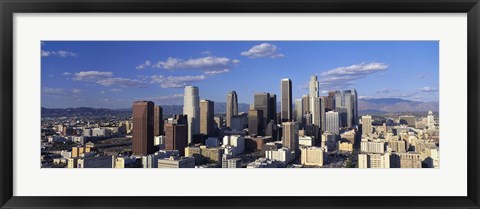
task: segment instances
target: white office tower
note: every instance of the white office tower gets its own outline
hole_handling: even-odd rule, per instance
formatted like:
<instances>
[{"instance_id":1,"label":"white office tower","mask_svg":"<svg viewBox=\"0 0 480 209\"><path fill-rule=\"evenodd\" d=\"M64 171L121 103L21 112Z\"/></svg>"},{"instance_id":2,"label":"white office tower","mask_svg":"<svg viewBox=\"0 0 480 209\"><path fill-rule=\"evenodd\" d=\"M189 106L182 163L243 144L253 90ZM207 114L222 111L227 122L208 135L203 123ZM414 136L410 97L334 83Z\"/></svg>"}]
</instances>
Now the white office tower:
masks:
<instances>
[{"instance_id":1,"label":"white office tower","mask_svg":"<svg viewBox=\"0 0 480 209\"><path fill-rule=\"evenodd\" d=\"M326 127L325 125L326 130L324 131L329 132L338 135L339 133L339 116L338 112L332 111L330 111L326 113Z\"/></svg>"},{"instance_id":2,"label":"white office tower","mask_svg":"<svg viewBox=\"0 0 480 209\"><path fill-rule=\"evenodd\" d=\"M430 111L428 112L427 121L427 125L428 129L434 129L435 127L434 122L435 124L434 120L434 116L432 111Z\"/></svg>"},{"instance_id":3,"label":"white office tower","mask_svg":"<svg viewBox=\"0 0 480 209\"><path fill-rule=\"evenodd\" d=\"M194 86L186 86L184 92L184 107L183 112L186 116L187 114L188 126L188 143L192 143L192 136L195 134L199 134L200 132L200 121L199 116L200 118L199 97L199 92L198 87Z\"/></svg>"},{"instance_id":4,"label":"white office tower","mask_svg":"<svg viewBox=\"0 0 480 209\"><path fill-rule=\"evenodd\" d=\"M366 116L362 116L362 134L364 135L368 135L372 134L373 131L372 126L372 117L369 115L364 115Z\"/></svg>"},{"instance_id":5,"label":"white office tower","mask_svg":"<svg viewBox=\"0 0 480 209\"><path fill-rule=\"evenodd\" d=\"M321 118L322 112L322 108L324 108L322 104L322 99L317 96L319 96L318 81L316 74L309 77L311 78L310 79L309 87L310 91L308 95L310 101L310 110L309 110L312 115L312 123L320 128L322 128L321 120L323 119Z\"/></svg>"}]
</instances>

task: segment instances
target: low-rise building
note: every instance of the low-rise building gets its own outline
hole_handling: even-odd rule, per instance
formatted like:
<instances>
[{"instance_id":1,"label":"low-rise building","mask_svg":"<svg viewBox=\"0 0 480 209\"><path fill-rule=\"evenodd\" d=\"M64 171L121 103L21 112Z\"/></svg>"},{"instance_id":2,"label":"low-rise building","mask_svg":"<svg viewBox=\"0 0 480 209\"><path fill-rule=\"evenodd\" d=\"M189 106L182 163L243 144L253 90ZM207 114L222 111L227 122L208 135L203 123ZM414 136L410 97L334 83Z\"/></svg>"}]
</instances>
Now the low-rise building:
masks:
<instances>
[{"instance_id":1,"label":"low-rise building","mask_svg":"<svg viewBox=\"0 0 480 209\"><path fill-rule=\"evenodd\" d=\"M243 136L237 135L232 135L228 136L224 136L223 140L223 144L222 146L226 148L228 147L232 147L234 149L231 149L232 151L233 156L235 156L244 152L245 146L245 140Z\"/></svg>"},{"instance_id":2,"label":"low-rise building","mask_svg":"<svg viewBox=\"0 0 480 209\"><path fill-rule=\"evenodd\" d=\"M89 153L91 150L92 149L88 146L78 146L76 147L72 147L71 156L72 158L79 157L81 154L85 153Z\"/></svg>"},{"instance_id":3,"label":"low-rise building","mask_svg":"<svg viewBox=\"0 0 480 209\"><path fill-rule=\"evenodd\" d=\"M96 156L92 157L89 157L79 158L77 162L77 168L114 168L115 158L114 156Z\"/></svg>"},{"instance_id":4,"label":"low-rise building","mask_svg":"<svg viewBox=\"0 0 480 209\"><path fill-rule=\"evenodd\" d=\"M225 155L225 153L222 158L222 168L241 168L241 164L242 160L239 158L233 158L229 155Z\"/></svg>"},{"instance_id":5,"label":"low-rise building","mask_svg":"<svg viewBox=\"0 0 480 209\"><path fill-rule=\"evenodd\" d=\"M339 141L338 144L338 150L344 152L353 152L353 144L349 141Z\"/></svg>"},{"instance_id":6,"label":"low-rise building","mask_svg":"<svg viewBox=\"0 0 480 209\"><path fill-rule=\"evenodd\" d=\"M330 148L329 146L328 150L335 150L336 141L337 139L337 135L333 133L328 132L324 132L322 135L320 147L328 147L328 144L330 144ZM332 145L333 143L333 147Z\"/></svg>"},{"instance_id":7,"label":"low-rise building","mask_svg":"<svg viewBox=\"0 0 480 209\"><path fill-rule=\"evenodd\" d=\"M340 134L340 138L342 141L347 140L352 144L355 144L355 140L356 134L355 129L352 129L352 130L344 132L345 133Z\"/></svg>"},{"instance_id":8,"label":"low-rise building","mask_svg":"<svg viewBox=\"0 0 480 209\"><path fill-rule=\"evenodd\" d=\"M300 149L301 153L301 163L302 165L313 166L323 166L325 148L315 147L304 147Z\"/></svg>"},{"instance_id":9,"label":"low-rise building","mask_svg":"<svg viewBox=\"0 0 480 209\"><path fill-rule=\"evenodd\" d=\"M124 168L131 167L136 161L137 160L133 157L124 156L122 157L117 157L115 160L115 168Z\"/></svg>"},{"instance_id":10,"label":"low-rise building","mask_svg":"<svg viewBox=\"0 0 480 209\"><path fill-rule=\"evenodd\" d=\"M406 153L392 153L390 159L390 163L392 168L422 168L422 159L419 153L412 152L408 152Z\"/></svg>"},{"instance_id":11,"label":"low-rise building","mask_svg":"<svg viewBox=\"0 0 480 209\"><path fill-rule=\"evenodd\" d=\"M281 149L265 151L265 157L268 159L275 160L284 163L285 165L289 163L292 159L292 152L289 148L283 147Z\"/></svg>"},{"instance_id":12,"label":"low-rise building","mask_svg":"<svg viewBox=\"0 0 480 209\"><path fill-rule=\"evenodd\" d=\"M314 140L315 138L311 136L299 136L299 145L302 146L314 146Z\"/></svg>"},{"instance_id":13,"label":"low-rise building","mask_svg":"<svg viewBox=\"0 0 480 209\"><path fill-rule=\"evenodd\" d=\"M158 162L158 168L195 168L195 159L192 157L175 157L171 156L170 158L163 159L159 159Z\"/></svg>"},{"instance_id":14,"label":"low-rise building","mask_svg":"<svg viewBox=\"0 0 480 209\"><path fill-rule=\"evenodd\" d=\"M252 162L247 165L247 168L276 168L283 167L284 165L284 163L274 160L264 158L260 158Z\"/></svg>"},{"instance_id":15,"label":"low-rise building","mask_svg":"<svg viewBox=\"0 0 480 209\"><path fill-rule=\"evenodd\" d=\"M246 136L245 139L245 150L250 151L257 151L262 150L262 146L267 143L272 142L273 142L273 140L272 136Z\"/></svg>"},{"instance_id":16,"label":"low-rise building","mask_svg":"<svg viewBox=\"0 0 480 209\"><path fill-rule=\"evenodd\" d=\"M67 168L77 168L77 166L78 158L68 158L67 161Z\"/></svg>"},{"instance_id":17,"label":"low-rise building","mask_svg":"<svg viewBox=\"0 0 480 209\"><path fill-rule=\"evenodd\" d=\"M389 153L377 154L370 153L366 154L359 154L358 157L358 168L390 168L390 155Z\"/></svg>"},{"instance_id":18,"label":"low-rise building","mask_svg":"<svg viewBox=\"0 0 480 209\"><path fill-rule=\"evenodd\" d=\"M405 153L406 151L406 145L404 140L390 140L392 141L387 141L387 145L390 152Z\"/></svg>"},{"instance_id":19,"label":"low-rise building","mask_svg":"<svg viewBox=\"0 0 480 209\"><path fill-rule=\"evenodd\" d=\"M376 153L381 154L385 152L385 142L381 141L362 141L360 145L361 145L361 152L366 153Z\"/></svg>"}]
</instances>

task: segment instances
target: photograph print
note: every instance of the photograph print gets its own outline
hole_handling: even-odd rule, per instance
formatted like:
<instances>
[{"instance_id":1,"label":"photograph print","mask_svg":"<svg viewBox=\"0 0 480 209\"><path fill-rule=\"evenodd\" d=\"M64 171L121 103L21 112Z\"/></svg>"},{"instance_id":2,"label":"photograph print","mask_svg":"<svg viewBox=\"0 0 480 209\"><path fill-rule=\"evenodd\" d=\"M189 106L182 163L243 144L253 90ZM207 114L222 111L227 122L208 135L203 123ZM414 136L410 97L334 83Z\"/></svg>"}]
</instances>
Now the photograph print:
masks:
<instances>
[{"instance_id":1,"label":"photograph print","mask_svg":"<svg viewBox=\"0 0 480 209\"><path fill-rule=\"evenodd\" d=\"M439 129L439 41L172 41L65 41L45 40L41 43L41 168L354 168L440 168Z\"/></svg>"}]
</instances>

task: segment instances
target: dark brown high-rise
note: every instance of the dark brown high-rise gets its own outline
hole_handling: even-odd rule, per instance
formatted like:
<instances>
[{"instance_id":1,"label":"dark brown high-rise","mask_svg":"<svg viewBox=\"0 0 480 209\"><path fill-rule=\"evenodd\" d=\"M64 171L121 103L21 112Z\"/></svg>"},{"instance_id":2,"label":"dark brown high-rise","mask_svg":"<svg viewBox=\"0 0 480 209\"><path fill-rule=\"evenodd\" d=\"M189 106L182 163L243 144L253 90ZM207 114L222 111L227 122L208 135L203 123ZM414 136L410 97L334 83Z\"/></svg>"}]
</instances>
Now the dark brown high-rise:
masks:
<instances>
[{"instance_id":1,"label":"dark brown high-rise","mask_svg":"<svg viewBox=\"0 0 480 209\"><path fill-rule=\"evenodd\" d=\"M251 108L248 113L248 120L249 134L252 135L263 135L264 126L262 125L263 123L263 112L262 110L258 110L254 108Z\"/></svg>"},{"instance_id":2,"label":"dark brown high-rise","mask_svg":"<svg viewBox=\"0 0 480 209\"><path fill-rule=\"evenodd\" d=\"M325 101L326 105L325 107L326 111L331 111L335 110L335 91L329 91Z\"/></svg>"},{"instance_id":3,"label":"dark brown high-rise","mask_svg":"<svg viewBox=\"0 0 480 209\"><path fill-rule=\"evenodd\" d=\"M133 133L132 150L133 154L138 155L147 155L155 152L154 143L154 103L150 101L137 101L133 103L132 112L133 110Z\"/></svg>"},{"instance_id":4,"label":"dark brown high-rise","mask_svg":"<svg viewBox=\"0 0 480 209\"><path fill-rule=\"evenodd\" d=\"M155 106L154 109L154 136L158 136L163 135L163 111L161 106Z\"/></svg>"},{"instance_id":5,"label":"dark brown high-rise","mask_svg":"<svg viewBox=\"0 0 480 209\"><path fill-rule=\"evenodd\" d=\"M281 80L281 121L283 122L292 121L292 83L290 79L286 78Z\"/></svg>"},{"instance_id":6,"label":"dark brown high-rise","mask_svg":"<svg viewBox=\"0 0 480 209\"><path fill-rule=\"evenodd\" d=\"M180 155L184 156L185 150L186 145L187 147L188 139L188 129L186 124L166 124L165 127L165 149L168 150L178 150L180 154Z\"/></svg>"}]
</instances>

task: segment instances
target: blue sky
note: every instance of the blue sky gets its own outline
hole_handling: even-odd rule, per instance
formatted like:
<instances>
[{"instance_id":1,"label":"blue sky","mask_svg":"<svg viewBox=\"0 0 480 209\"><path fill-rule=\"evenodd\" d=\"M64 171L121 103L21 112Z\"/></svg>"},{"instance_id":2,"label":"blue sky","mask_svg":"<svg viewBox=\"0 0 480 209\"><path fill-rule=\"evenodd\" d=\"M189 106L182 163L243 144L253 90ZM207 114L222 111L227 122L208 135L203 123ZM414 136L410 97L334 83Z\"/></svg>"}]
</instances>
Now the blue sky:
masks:
<instances>
[{"instance_id":1,"label":"blue sky","mask_svg":"<svg viewBox=\"0 0 480 209\"><path fill-rule=\"evenodd\" d=\"M282 78L291 78L294 100L308 93L308 81L311 75L316 74L320 81L321 94L326 95L327 90L357 89L360 98L400 98L419 101L438 101L439 73L439 43L435 41L42 41L41 45L42 95L42 106L51 108L84 107L127 108L136 100L150 100L160 105L183 104L183 86L188 85L199 86L200 98L224 103L228 91L235 90L241 103L253 103L253 93L264 92L276 93L279 102L280 82Z\"/></svg>"}]
</instances>

